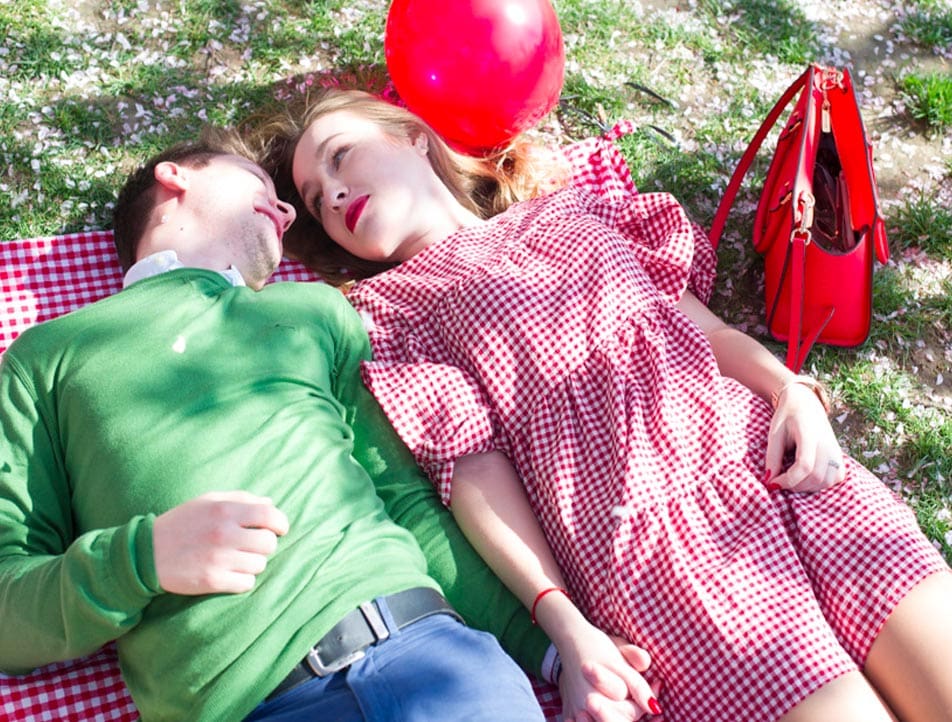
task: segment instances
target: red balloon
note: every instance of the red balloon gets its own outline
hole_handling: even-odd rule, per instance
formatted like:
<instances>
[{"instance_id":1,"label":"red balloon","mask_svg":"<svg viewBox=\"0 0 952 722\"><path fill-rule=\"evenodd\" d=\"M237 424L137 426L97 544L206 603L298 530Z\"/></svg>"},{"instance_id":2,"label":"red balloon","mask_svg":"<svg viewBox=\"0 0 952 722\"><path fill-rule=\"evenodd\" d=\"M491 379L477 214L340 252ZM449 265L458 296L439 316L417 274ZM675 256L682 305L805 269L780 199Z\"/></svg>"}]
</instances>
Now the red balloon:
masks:
<instances>
[{"instance_id":1,"label":"red balloon","mask_svg":"<svg viewBox=\"0 0 952 722\"><path fill-rule=\"evenodd\" d=\"M388 14L384 44L387 67L394 86L408 108L422 118L455 147L472 153L500 146L538 122L557 103L564 79L564 51L561 29L549 0L393 0Z\"/></svg>"}]
</instances>

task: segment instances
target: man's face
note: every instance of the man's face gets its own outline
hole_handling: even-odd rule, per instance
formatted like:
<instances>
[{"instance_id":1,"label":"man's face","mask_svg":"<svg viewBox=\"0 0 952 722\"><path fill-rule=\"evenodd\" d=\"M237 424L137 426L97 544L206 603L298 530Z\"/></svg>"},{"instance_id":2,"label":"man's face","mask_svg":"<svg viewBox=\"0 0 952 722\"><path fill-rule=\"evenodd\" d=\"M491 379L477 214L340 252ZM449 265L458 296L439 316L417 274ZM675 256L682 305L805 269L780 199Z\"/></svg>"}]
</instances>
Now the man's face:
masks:
<instances>
[{"instance_id":1,"label":"man's face","mask_svg":"<svg viewBox=\"0 0 952 722\"><path fill-rule=\"evenodd\" d=\"M271 178L258 165L247 159L233 155L215 156L205 167L190 169L189 200L205 239L210 245L208 249L209 255L224 259L227 265L234 265L251 288L261 288L281 261L283 250L282 237L295 218L295 211L292 206L278 199Z\"/></svg>"}]
</instances>

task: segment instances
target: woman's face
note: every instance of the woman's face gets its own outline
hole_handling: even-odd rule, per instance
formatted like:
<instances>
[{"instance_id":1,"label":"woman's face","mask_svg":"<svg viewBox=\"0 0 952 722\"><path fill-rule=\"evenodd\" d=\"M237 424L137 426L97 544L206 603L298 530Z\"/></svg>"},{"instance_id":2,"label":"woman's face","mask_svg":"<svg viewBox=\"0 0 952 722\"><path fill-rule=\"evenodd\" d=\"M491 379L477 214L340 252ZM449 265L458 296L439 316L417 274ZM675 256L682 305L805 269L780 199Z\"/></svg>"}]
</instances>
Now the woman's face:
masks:
<instances>
[{"instance_id":1,"label":"woman's face","mask_svg":"<svg viewBox=\"0 0 952 722\"><path fill-rule=\"evenodd\" d=\"M340 110L321 117L306 130L295 149L292 171L293 181L307 208L334 241L358 257L378 261L404 261L436 239L432 238L433 206L442 185L426 157L427 137L421 132L415 139L394 137L385 133L377 124L349 111Z\"/></svg>"}]
</instances>

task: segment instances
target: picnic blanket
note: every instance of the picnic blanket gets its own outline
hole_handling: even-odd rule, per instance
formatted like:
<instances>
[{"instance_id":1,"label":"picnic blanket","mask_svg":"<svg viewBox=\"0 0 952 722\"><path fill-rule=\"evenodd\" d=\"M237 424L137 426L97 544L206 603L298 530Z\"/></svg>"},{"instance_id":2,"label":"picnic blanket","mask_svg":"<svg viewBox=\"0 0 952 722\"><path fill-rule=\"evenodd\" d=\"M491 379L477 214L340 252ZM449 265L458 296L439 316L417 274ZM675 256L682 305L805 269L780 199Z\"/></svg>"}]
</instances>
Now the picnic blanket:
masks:
<instances>
[{"instance_id":1,"label":"picnic blanket","mask_svg":"<svg viewBox=\"0 0 952 722\"><path fill-rule=\"evenodd\" d=\"M122 286L122 274L113 244L111 231L93 231L59 236L44 237L0 243L0 355L4 352L13 340L29 326L64 314L118 292ZM317 276L300 264L286 259L274 275L274 281L317 281Z\"/></svg>"}]
</instances>

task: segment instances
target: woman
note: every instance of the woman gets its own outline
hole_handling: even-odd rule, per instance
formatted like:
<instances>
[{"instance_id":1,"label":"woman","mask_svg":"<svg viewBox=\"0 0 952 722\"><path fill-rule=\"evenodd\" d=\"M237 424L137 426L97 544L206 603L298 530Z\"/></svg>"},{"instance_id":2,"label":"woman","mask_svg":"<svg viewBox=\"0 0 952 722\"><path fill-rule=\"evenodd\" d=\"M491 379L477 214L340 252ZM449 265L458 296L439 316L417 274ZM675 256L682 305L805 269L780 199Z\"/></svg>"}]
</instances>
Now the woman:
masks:
<instances>
[{"instance_id":1,"label":"woman","mask_svg":"<svg viewBox=\"0 0 952 722\"><path fill-rule=\"evenodd\" d=\"M478 548L556 642L570 683L561 685L569 717L586 691L583 666L596 663L622 677L641 712L659 713L658 688L627 678L614 650L589 624L634 641L650 654L651 672L665 684L660 699L667 720L785 720L923 720L952 719L952 676L947 673L952 626L943 606L952 596L952 574L903 505L868 471L842 453L826 416L825 397L815 380L794 375L755 340L725 325L701 303L713 278L713 255L704 237L667 194L633 194L623 203L570 186L495 213L493 188L507 189L503 172L454 155L418 117L362 93L335 91L319 99L299 121L260 128L272 141L271 165L277 177L292 180L303 209L322 227L325 246L306 228L297 237L311 246L303 259L334 281L355 270L359 279L348 296L365 318L375 354L363 377ZM632 665L645 670L647 656Z\"/></svg>"}]
</instances>

